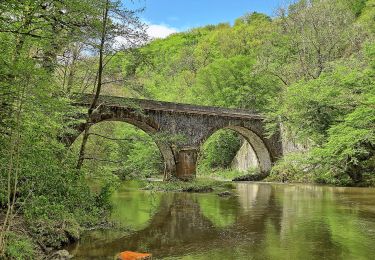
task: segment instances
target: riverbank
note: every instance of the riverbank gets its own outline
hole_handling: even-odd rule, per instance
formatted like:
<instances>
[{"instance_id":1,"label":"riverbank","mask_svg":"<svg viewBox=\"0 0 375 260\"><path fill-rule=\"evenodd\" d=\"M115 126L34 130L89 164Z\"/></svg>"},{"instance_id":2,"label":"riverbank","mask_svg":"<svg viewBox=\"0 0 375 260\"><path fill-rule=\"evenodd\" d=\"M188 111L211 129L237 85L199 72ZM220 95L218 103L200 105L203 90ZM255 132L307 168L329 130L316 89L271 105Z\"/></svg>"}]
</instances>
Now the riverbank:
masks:
<instances>
[{"instance_id":1,"label":"riverbank","mask_svg":"<svg viewBox=\"0 0 375 260\"><path fill-rule=\"evenodd\" d=\"M91 225L81 225L68 223L66 219L60 223L52 223L47 219L44 221L38 221L38 223L29 223L26 219L24 215L20 213L13 219L12 232L8 233L6 257L10 259L50 259L56 252L70 244L74 243L80 239L82 233L92 230L99 230L112 229L123 230L122 226L112 221L106 217L96 223L92 222ZM190 182L176 181L163 182L161 181L140 181L128 182L126 189L157 191L162 192L214 192L218 193L229 190L234 189L234 183L207 179L198 179ZM4 214L0 213L0 221L2 221ZM45 244L46 240L54 243ZM127 233L130 230L126 229Z\"/></svg>"},{"instance_id":2,"label":"riverbank","mask_svg":"<svg viewBox=\"0 0 375 260\"><path fill-rule=\"evenodd\" d=\"M369 259L375 237L373 220L375 189L329 187L321 185L316 185L245 182L235 183L234 196L226 197L217 196L216 192L197 193L187 192L170 192L140 189L144 184L135 185L126 181L113 198L113 218L119 222L132 227L132 232L119 232L117 228L104 230L94 230L83 234L81 240L66 249L78 259L112 259L117 254L125 250L152 253L155 259L246 259L250 257L256 259L312 259L318 256L327 259Z\"/></svg>"},{"instance_id":3,"label":"riverbank","mask_svg":"<svg viewBox=\"0 0 375 260\"><path fill-rule=\"evenodd\" d=\"M219 168L210 170L208 169L203 170L198 176L198 178L206 178L223 181L248 181L278 183L285 183L314 184L325 185L337 187L375 187L375 175L372 173L365 172L361 174L361 178L355 179L350 178L350 176L341 176L343 175L331 176L332 172L324 172L320 169L310 168L306 165L298 165L298 160L282 159L274 166L269 174L264 174L259 172L258 169L251 169L246 172L242 172L230 169L223 169Z\"/></svg>"},{"instance_id":4,"label":"riverbank","mask_svg":"<svg viewBox=\"0 0 375 260\"><path fill-rule=\"evenodd\" d=\"M35 230L31 229L29 225L22 216L18 216L14 222L7 252L11 259L27 259L31 257L31 259L51 259L51 256L58 250L74 243L81 238L81 233L94 232L100 230L115 230L121 233L131 233L140 228L136 225L129 229L122 224L108 219L93 226L79 227L76 239L64 243L62 247L54 248L44 246L38 239L37 234L33 233ZM190 182L179 181L177 180L165 182L155 180L131 181L124 182L114 194L121 194L129 190L145 195L145 201L150 195L150 198L154 196L155 192L161 196L164 194L184 193L189 194L195 193L204 194L218 198L222 196L230 196L235 195L238 183L230 181L225 181L206 178L198 178ZM126 211L120 211L116 214L123 216L124 212L130 216L137 213L144 202L140 201L131 206L132 198L126 198L118 197L118 203L123 203L126 207ZM244 182L241 184L252 185L269 185L280 184L284 182L277 182L267 179L261 183L257 182ZM68 234L64 230L64 226L61 226L59 231ZM155 212L156 208L151 210L147 210L147 212ZM113 207L118 208L118 204L114 204ZM46 230L48 225L42 228ZM289 183L292 187L294 183ZM49 232L55 232L53 229ZM318 187L317 185L311 184L312 185Z\"/></svg>"},{"instance_id":5,"label":"riverbank","mask_svg":"<svg viewBox=\"0 0 375 260\"><path fill-rule=\"evenodd\" d=\"M41 245L37 243L37 240L33 237L28 225L25 219L22 215L15 215L12 221L12 225L11 230L13 231L6 232L7 240L5 253L7 258L12 259L44 259L47 255L45 251ZM0 210L0 223L4 223L5 212Z\"/></svg>"}]
</instances>

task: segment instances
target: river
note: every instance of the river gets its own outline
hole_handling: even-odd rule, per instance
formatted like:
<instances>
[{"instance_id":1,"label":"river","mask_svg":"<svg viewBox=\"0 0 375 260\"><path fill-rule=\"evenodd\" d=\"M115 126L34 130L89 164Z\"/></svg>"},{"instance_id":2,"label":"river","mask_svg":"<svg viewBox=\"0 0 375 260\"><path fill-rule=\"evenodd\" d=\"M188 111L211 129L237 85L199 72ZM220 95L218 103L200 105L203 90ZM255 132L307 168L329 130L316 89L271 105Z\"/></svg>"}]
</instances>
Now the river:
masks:
<instances>
[{"instance_id":1,"label":"river","mask_svg":"<svg viewBox=\"0 0 375 260\"><path fill-rule=\"evenodd\" d=\"M113 208L112 219L123 228L108 230L98 230L86 232L80 241L67 248L71 254L75 255L75 259L113 259L117 253L127 250L152 253L155 259L327 259L375 259L375 189L365 188L345 188L296 184L236 183L235 196L221 197L214 193L197 194L187 193L144 191L136 189L137 183L127 181L113 197ZM131 231L126 231L128 227Z\"/></svg>"}]
</instances>

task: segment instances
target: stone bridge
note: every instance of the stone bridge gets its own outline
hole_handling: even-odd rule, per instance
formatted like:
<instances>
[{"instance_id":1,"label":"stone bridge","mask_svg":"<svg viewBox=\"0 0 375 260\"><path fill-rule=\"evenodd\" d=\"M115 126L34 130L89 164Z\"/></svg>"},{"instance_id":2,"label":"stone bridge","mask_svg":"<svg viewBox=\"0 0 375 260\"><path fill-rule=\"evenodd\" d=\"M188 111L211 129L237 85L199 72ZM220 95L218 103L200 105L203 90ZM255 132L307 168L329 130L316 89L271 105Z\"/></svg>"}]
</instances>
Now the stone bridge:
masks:
<instances>
[{"instance_id":1,"label":"stone bridge","mask_svg":"<svg viewBox=\"0 0 375 260\"><path fill-rule=\"evenodd\" d=\"M264 118L259 114L251 111L239 109L232 109L165 102L141 99L136 99L108 96L100 96L98 106L91 119L92 125L104 121L122 121L136 126L153 137L164 159L167 173L181 179L195 178L197 157L201 146L212 134L221 129L232 129L244 137L252 147L257 156L258 162L261 172L265 173L269 172L273 163L282 156L282 145L279 133L267 138L264 127ZM75 100L74 105L89 107L93 95L84 95ZM71 144L84 129L84 124L76 125L77 135L64 136L66 143Z\"/></svg>"}]
</instances>

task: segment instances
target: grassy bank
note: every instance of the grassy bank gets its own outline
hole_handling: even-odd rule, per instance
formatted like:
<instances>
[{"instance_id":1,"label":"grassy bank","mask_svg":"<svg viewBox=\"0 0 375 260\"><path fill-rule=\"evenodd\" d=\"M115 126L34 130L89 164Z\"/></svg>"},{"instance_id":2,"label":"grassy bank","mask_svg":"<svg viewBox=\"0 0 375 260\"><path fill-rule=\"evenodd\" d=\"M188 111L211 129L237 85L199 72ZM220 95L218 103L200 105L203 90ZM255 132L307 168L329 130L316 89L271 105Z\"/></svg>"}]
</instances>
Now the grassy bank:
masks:
<instances>
[{"instance_id":1,"label":"grassy bank","mask_svg":"<svg viewBox=\"0 0 375 260\"><path fill-rule=\"evenodd\" d=\"M237 170L227 169L220 168L217 168L213 169L200 169L198 172L197 177L200 178L207 179L211 179L221 181L231 181L235 178L246 174L248 173L241 172Z\"/></svg>"},{"instance_id":2,"label":"grassy bank","mask_svg":"<svg viewBox=\"0 0 375 260\"><path fill-rule=\"evenodd\" d=\"M18 216L13 219L12 231L5 232L6 238L5 255L6 259L39 259L43 258L44 254L42 249L36 242L31 235L28 229L28 226L26 222L23 217ZM0 212L0 221L4 222L3 221L5 214L2 212Z\"/></svg>"},{"instance_id":3,"label":"grassy bank","mask_svg":"<svg viewBox=\"0 0 375 260\"><path fill-rule=\"evenodd\" d=\"M148 190L163 191L186 192L220 192L232 189L236 186L232 182L228 182L220 181L212 179L204 178L197 178L197 179L187 182L176 180L171 181L167 182L159 182L157 181L145 183L141 189Z\"/></svg>"}]
</instances>

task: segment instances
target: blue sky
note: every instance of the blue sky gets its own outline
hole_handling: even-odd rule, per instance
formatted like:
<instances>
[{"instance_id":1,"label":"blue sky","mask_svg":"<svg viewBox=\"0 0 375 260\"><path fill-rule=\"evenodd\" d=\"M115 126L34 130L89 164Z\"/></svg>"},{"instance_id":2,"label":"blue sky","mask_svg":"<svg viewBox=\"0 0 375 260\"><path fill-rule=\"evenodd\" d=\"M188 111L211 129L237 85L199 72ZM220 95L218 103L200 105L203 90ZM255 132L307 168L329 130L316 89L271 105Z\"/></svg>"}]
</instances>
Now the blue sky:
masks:
<instances>
[{"instance_id":1,"label":"blue sky","mask_svg":"<svg viewBox=\"0 0 375 260\"><path fill-rule=\"evenodd\" d=\"M196 27L212 24L217 24L221 22L228 22L232 23L237 18L248 12L256 11L268 14L272 16L276 8L286 3L286 0L140 0L137 5L145 6L146 10L141 16L150 25L149 34L154 37L164 37L171 33L178 31L184 31ZM125 4L129 0L124 0Z\"/></svg>"}]
</instances>

